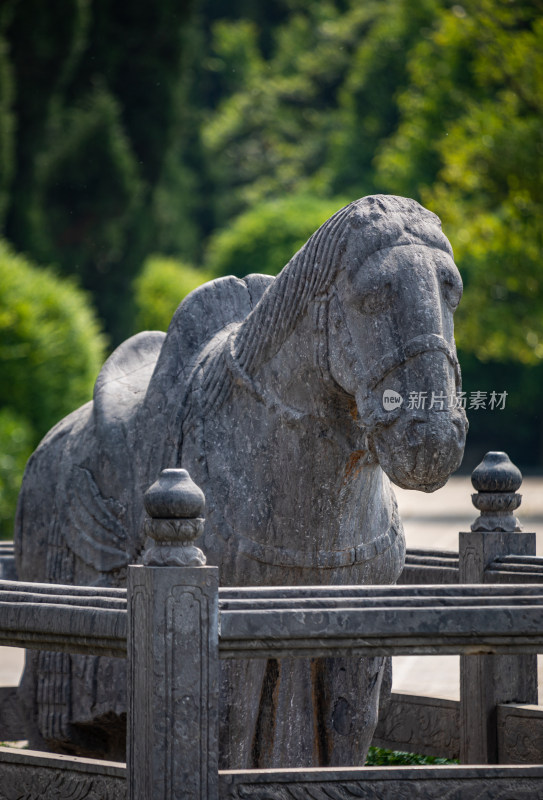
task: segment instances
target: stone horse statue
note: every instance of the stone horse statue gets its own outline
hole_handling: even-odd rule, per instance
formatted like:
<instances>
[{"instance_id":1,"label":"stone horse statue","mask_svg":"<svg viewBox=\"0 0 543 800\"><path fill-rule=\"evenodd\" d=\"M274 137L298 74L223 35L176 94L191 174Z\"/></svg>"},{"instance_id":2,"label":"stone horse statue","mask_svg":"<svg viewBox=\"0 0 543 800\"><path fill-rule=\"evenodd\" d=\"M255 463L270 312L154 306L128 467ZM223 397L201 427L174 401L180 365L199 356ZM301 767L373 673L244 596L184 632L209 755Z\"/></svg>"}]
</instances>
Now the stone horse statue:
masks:
<instances>
[{"instance_id":1,"label":"stone horse statue","mask_svg":"<svg viewBox=\"0 0 543 800\"><path fill-rule=\"evenodd\" d=\"M412 200L391 196L370 196L349 204L324 223L275 278L261 275L213 280L188 296L175 313L167 333L141 333L121 345L106 362L96 382L93 401L68 416L47 435L28 463L15 522L18 577L27 581L123 586L127 564L139 562L143 549L143 493L165 466L185 466L207 497L206 525L200 545L212 565L219 565L222 585L344 585L394 583L401 571L406 547L390 480L404 488L432 491L442 486L461 461L467 425L465 414L453 401L461 382L453 335L453 317L463 286L438 218ZM229 768L363 764L375 725L385 658L244 660L223 665L223 708L221 714L221 766ZM122 758L125 699L123 662L114 659L41 653L29 656L21 691L32 725L31 737L61 751ZM385 393L399 401L391 411L383 401Z\"/></svg>"}]
</instances>

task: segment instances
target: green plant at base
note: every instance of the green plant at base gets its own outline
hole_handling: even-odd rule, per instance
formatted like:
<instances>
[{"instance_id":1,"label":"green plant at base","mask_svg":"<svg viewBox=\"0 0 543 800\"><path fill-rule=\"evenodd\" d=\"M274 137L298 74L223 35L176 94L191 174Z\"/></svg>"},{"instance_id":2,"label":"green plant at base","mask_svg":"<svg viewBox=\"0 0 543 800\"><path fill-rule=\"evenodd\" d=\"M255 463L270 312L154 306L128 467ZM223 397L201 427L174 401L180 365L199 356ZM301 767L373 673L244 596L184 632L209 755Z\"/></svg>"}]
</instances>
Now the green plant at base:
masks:
<instances>
[{"instance_id":1,"label":"green plant at base","mask_svg":"<svg viewBox=\"0 0 543 800\"><path fill-rule=\"evenodd\" d=\"M459 760L452 760L440 757L425 756L417 754L400 751L396 751L370 746L366 762L366 766L407 765L436 765L457 764Z\"/></svg>"}]
</instances>

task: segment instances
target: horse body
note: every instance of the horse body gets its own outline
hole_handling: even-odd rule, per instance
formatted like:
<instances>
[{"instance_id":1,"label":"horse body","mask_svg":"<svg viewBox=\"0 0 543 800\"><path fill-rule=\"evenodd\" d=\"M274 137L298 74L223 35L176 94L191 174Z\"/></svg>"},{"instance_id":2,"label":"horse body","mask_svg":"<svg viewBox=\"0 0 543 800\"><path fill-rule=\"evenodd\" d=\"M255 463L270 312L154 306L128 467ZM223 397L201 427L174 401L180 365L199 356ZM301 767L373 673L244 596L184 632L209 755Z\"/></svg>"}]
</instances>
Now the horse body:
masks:
<instances>
[{"instance_id":1,"label":"horse body","mask_svg":"<svg viewBox=\"0 0 543 800\"><path fill-rule=\"evenodd\" d=\"M82 409L48 436L29 464L19 506L17 544L21 579L122 584L126 565L137 561L142 550L142 493L165 466L184 466L206 494L206 525L201 544L209 563L219 565L222 585L289 585L393 583L401 571L404 554L403 534L389 477L406 487L433 490L444 483L461 458L466 428L464 412L435 399L452 397L460 386L451 319L462 286L437 218L410 200L377 196L353 203L322 226L275 280L261 276L222 279L197 290L178 309L164 340L157 333L137 336L110 358L97 382L93 406ZM375 726L383 658L235 662L223 668L222 767L254 767L362 763ZM407 397L414 392L428 396L428 407L386 411L381 402L385 388ZM66 699L62 737L46 726L52 713L43 702L39 730L48 741L69 738L77 720ZM47 574L33 562L25 546L32 533L28 519L40 513L38 538ZM64 675L88 677L89 665L108 662L65 656ZM122 708L121 678L113 682L112 710ZM36 683L36 671L52 668L45 662L28 670L27 684ZM62 459L55 487L46 473ZM93 705L107 710L107 697ZM63 545L70 556L58 559Z\"/></svg>"},{"instance_id":2,"label":"horse body","mask_svg":"<svg viewBox=\"0 0 543 800\"><path fill-rule=\"evenodd\" d=\"M246 383L231 365L229 396L213 413L199 406L192 408L184 424L182 445L183 463L190 466L195 481L206 488L206 531L203 544L209 563L220 565L223 585L259 585L365 583L371 578L393 583L403 562L402 536L389 480L376 463L364 464L367 454L360 450L360 429L348 411L348 397L319 398L307 372L302 386L308 409L300 399L297 406L282 399L281 381L266 382L275 389L262 395ZM232 332L217 348L213 358L229 361L225 354L232 344ZM308 340L303 324L293 338L299 338L300 349L293 347L298 356ZM384 559L379 556L398 538L393 564L388 553ZM285 383L301 379L295 367ZM198 385L192 387L197 398L205 395ZM286 365L284 351L274 358Z\"/></svg>"}]
</instances>

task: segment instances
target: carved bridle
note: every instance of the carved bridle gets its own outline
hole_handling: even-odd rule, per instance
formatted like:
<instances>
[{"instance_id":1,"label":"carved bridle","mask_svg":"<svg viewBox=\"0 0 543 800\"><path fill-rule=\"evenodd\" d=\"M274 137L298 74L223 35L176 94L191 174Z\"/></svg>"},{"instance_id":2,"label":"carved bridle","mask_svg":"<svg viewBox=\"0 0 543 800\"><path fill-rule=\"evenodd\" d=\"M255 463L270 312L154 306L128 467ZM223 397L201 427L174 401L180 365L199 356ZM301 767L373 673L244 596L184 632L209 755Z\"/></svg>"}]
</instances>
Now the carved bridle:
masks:
<instances>
[{"instance_id":1,"label":"carved bridle","mask_svg":"<svg viewBox=\"0 0 543 800\"><path fill-rule=\"evenodd\" d=\"M416 357L431 352L440 352L444 354L454 370L456 390L461 387L461 374L455 346L447 341L443 336L434 333L418 335L386 353L369 369L360 363L358 356L337 290L334 285L326 297L319 298L316 305L316 322L317 338L315 359L325 381L337 385L332 376L330 367L329 346L329 317L331 301L335 300L348 340L346 344L348 360L355 365L356 372L364 376L366 388L364 395L364 409L358 409L361 424L368 430L395 422L401 412L401 408L386 412L375 400L373 394L378 386L394 371Z\"/></svg>"}]
</instances>

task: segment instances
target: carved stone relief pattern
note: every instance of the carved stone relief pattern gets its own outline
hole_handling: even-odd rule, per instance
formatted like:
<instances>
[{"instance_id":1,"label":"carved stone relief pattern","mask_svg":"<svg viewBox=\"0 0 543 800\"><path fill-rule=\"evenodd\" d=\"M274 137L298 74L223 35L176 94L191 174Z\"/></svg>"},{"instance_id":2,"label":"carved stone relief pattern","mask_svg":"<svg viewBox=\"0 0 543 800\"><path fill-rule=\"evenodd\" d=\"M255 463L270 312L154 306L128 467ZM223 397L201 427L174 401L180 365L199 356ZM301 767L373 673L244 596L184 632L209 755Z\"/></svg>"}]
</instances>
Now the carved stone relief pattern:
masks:
<instances>
[{"instance_id":1,"label":"carved stone relief pattern","mask_svg":"<svg viewBox=\"0 0 543 800\"><path fill-rule=\"evenodd\" d=\"M34 767L28 767L18 764L2 764L0 768L0 800L43 800L43 798L55 798L55 800L127 800L126 783L125 779L81 774L81 772L72 772L65 769L57 769Z\"/></svg>"},{"instance_id":2,"label":"carved stone relief pattern","mask_svg":"<svg viewBox=\"0 0 543 800\"><path fill-rule=\"evenodd\" d=\"M458 757L459 749L459 728L458 711L453 708L444 708L427 704L403 703L399 700L391 703L387 706L386 716L380 720L375 738L381 742L387 742L411 752L413 747L419 747L413 752L420 752L421 742L426 746L426 753L429 747L443 757L454 758Z\"/></svg>"},{"instance_id":3,"label":"carved stone relief pattern","mask_svg":"<svg viewBox=\"0 0 543 800\"><path fill-rule=\"evenodd\" d=\"M500 760L504 763L529 764L541 763L543 759L543 719L539 718L528 719L525 715L516 715L508 712L504 717L498 718L498 734L500 745Z\"/></svg>"},{"instance_id":4,"label":"carved stone relief pattern","mask_svg":"<svg viewBox=\"0 0 543 800\"><path fill-rule=\"evenodd\" d=\"M360 800L432 800L460 800L524 800L538 800L541 796L541 782L534 779L469 779L455 778L428 780L418 780L414 774L406 780L384 780L337 781L286 783L271 782L267 784L246 782L228 788L223 784L220 796L221 800L352 800L356 797Z\"/></svg>"}]
</instances>

